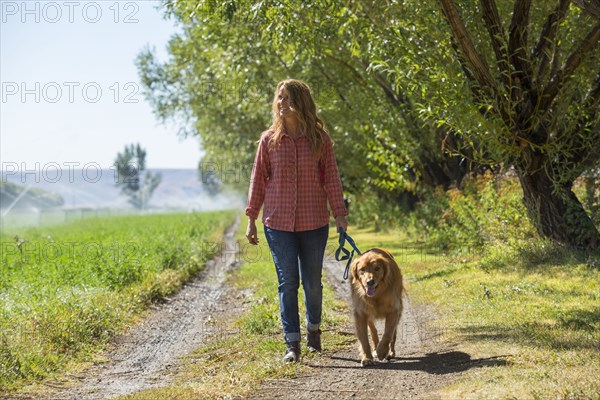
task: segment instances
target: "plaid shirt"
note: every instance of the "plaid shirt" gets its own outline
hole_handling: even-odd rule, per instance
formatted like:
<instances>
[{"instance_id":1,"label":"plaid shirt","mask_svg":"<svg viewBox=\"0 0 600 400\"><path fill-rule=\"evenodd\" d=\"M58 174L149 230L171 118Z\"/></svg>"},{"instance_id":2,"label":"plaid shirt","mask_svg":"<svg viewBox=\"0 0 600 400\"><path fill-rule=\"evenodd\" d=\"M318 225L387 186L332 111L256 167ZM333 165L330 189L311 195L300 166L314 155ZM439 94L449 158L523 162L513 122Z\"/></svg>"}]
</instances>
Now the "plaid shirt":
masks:
<instances>
[{"instance_id":1,"label":"plaid shirt","mask_svg":"<svg viewBox=\"0 0 600 400\"><path fill-rule=\"evenodd\" d=\"M264 202L262 221L264 225L273 229L285 231L303 231L321 228L329 223L328 200L334 216L346 216L348 213L344 205L342 186L337 167L331 139L325 134L320 155L316 156L312 154L309 141L304 135L295 140L285 133L282 135L281 142L275 149L268 149L268 140L273 133L270 129L261 136L253 168L248 197L248 206L245 211L250 218L257 219Z\"/></svg>"}]
</instances>

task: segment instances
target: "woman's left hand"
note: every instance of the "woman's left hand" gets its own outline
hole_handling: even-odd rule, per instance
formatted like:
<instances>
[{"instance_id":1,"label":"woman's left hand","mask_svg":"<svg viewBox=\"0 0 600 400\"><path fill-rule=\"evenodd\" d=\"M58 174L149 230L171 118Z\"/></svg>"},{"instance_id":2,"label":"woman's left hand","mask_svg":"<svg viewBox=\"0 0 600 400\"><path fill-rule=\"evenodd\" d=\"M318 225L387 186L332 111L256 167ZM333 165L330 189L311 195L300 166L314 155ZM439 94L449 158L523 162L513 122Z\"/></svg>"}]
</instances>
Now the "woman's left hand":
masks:
<instances>
[{"instance_id":1,"label":"woman's left hand","mask_svg":"<svg viewBox=\"0 0 600 400\"><path fill-rule=\"evenodd\" d=\"M346 216L339 216L335 218L336 228L336 229L339 233L339 229L342 228L344 232L346 232L348 225L347 219Z\"/></svg>"}]
</instances>

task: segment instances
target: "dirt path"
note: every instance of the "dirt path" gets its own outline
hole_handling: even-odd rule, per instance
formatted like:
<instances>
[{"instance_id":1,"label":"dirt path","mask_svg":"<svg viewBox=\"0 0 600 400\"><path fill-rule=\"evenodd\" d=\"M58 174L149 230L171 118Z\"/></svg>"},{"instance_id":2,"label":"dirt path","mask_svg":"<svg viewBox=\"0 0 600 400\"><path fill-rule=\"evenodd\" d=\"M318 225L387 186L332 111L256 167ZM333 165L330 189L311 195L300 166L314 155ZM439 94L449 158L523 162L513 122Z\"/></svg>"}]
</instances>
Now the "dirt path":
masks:
<instances>
[{"instance_id":1,"label":"dirt path","mask_svg":"<svg viewBox=\"0 0 600 400\"><path fill-rule=\"evenodd\" d=\"M205 269L172 298L160 305L141 323L132 328L129 332L117 338L107 357L109 361L93 367L85 372L86 377L74 386L49 395L48 399L64 400L97 399L108 399L168 384L171 370L177 366L178 359L201 346L217 328L215 315L225 312L228 304L225 300L225 275L237 265L235 232L239 224L239 218L226 231L221 254L208 262Z\"/></svg>"},{"instance_id":2,"label":"dirt path","mask_svg":"<svg viewBox=\"0 0 600 400\"><path fill-rule=\"evenodd\" d=\"M318 399L393 399L434 398L430 393L437 388L446 385L464 371L480 364L481 360L472 360L468 354L458 351L451 345L444 341L444 330L435 326L435 316L428 307L416 306L407 299L399 329L396 351L396 358L391 361L366 368L360 366L357 344L353 344L347 349L334 353L324 352L316 362L311 360L309 364L315 371L296 379L276 379L267 381L258 392L252 395L252 399L265 399L288 398L313 400ZM333 259L325 263L325 271L328 283L332 286L339 297L345 300L350 298L349 283L342 279L343 267ZM353 326L348 326L347 331L354 332Z\"/></svg>"},{"instance_id":3,"label":"dirt path","mask_svg":"<svg viewBox=\"0 0 600 400\"><path fill-rule=\"evenodd\" d=\"M85 377L75 378L70 382L57 382L65 388L50 391L45 398L54 400L97 399L108 399L169 384L172 376L176 373L179 359L207 342L222 327L215 325L231 314L232 303L239 294L231 291L225 282L226 274L238 265L234 233L239 223L239 219L226 231L222 253L208 263L204 271L172 298L160 305L141 323L115 340L112 351L107 352L108 362L96 365L85 372ZM469 368L485 364L486 360L473 360L468 354L458 351L444 340L444 330L435 325L435 316L428 307L414 305L407 299L403 316L400 323L396 351L397 357L392 361L365 368L361 368L354 334L349 334L349 348L334 353L326 351L318 358L305 361L314 371L295 379L275 379L267 381L248 398L256 399L294 398L299 399L392 399L433 398L430 393L437 388L445 385ZM343 267L333 259L325 262L326 279L341 299L349 300L349 283L342 279ZM354 331L353 325L343 328L350 333Z\"/></svg>"}]
</instances>

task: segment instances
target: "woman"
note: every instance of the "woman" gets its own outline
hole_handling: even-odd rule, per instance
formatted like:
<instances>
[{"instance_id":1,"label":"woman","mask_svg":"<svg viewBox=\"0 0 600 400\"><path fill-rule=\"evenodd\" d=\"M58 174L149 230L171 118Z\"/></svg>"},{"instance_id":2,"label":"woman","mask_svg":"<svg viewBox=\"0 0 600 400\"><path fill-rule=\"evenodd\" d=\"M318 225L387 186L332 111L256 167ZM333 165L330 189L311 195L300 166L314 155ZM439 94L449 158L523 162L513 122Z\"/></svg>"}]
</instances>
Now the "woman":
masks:
<instances>
[{"instance_id":1,"label":"woman","mask_svg":"<svg viewBox=\"0 0 600 400\"><path fill-rule=\"evenodd\" d=\"M322 308L322 287L321 280L324 252L328 236L329 212L327 206L328 200L338 228L347 229L347 211L344 205L342 188L331 141L322 121L316 114L316 107L309 88L304 81L289 79L279 83L276 89L272 109L272 125L260 138L250 185L246 214L249 218L246 236L251 244L258 244L257 230L255 222L261 208L264 204L263 216L264 232L272 254L278 278L281 319L287 348L284 358L285 362L297 362L300 358L300 322L298 312L298 289L301 276L305 297L307 334L306 345L309 351L321 351L320 328Z\"/></svg>"}]
</instances>

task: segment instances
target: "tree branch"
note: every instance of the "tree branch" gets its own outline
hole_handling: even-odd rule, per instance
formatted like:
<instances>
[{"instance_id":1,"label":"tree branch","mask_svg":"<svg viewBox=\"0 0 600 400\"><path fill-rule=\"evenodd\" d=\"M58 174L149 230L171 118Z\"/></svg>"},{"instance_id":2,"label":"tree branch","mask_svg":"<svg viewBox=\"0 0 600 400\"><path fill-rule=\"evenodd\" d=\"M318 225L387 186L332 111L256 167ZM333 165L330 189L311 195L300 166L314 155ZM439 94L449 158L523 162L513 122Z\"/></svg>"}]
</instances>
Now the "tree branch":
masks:
<instances>
[{"instance_id":1,"label":"tree branch","mask_svg":"<svg viewBox=\"0 0 600 400\"><path fill-rule=\"evenodd\" d=\"M537 77L538 82L541 82L543 76L547 71L550 59L546 50L549 46L554 44L560 21L562 21L569 7L570 0L559 0L555 9L548 17L543 27L539 38L532 52L532 59L539 59Z\"/></svg>"},{"instance_id":2,"label":"tree branch","mask_svg":"<svg viewBox=\"0 0 600 400\"><path fill-rule=\"evenodd\" d=\"M481 0L482 11L482 15L489 34L493 49L495 53L498 67L503 80L508 90L510 87L510 81L509 77L510 73L509 64L509 59L506 46L507 41L505 32L502 25L498 12L495 0Z\"/></svg>"},{"instance_id":3,"label":"tree branch","mask_svg":"<svg viewBox=\"0 0 600 400\"><path fill-rule=\"evenodd\" d=\"M542 116L547 111L565 83L570 79L587 54L592 51L600 39L600 23L597 23L591 30L575 50L571 54L559 70L553 75L545 89L540 99L539 108Z\"/></svg>"},{"instance_id":4,"label":"tree branch","mask_svg":"<svg viewBox=\"0 0 600 400\"><path fill-rule=\"evenodd\" d=\"M511 24L509 30L509 40L508 44L511 63L514 69L514 74L515 78L513 84L518 86L516 93L523 93L523 87L527 90L531 88L531 65L527 50L527 37L528 33L527 28L529 21L529 13L531 4L531 0L516 0L515 2Z\"/></svg>"},{"instance_id":5,"label":"tree branch","mask_svg":"<svg viewBox=\"0 0 600 400\"><path fill-rule=\"evenodd\" d=\"M324 51L323 56L331 60L345 68L349 70L356 80L361 84L366 84L366 80L354 67L344 60L337 57L335 57L331 54Z\"/></svg>"},{"instance_id":6,"label":"tree branch","mask_svg":"<svg viewBox=\"0 0 600 400\"><path fill-rule=\"evenodd\" d=\"M383 90L387 97L394 106L399 106L402 102L398 96L396 92L383 77L375 71L371 71L370 74L373 78L379 87ZM369 64L368 60L362 60L362 64L365 69L365 71L368 70Z\"/></svg>"},{"instance_id":7,"label":"tree branch","mask_svg":"<svg viewBox=\"0 0 600 400\"><path fill-rule=\"evenodd\" d=\"M507 126L511 126L511 115L505 106L505 102L503 98L497 96L497 107L495 107L490 110L487 106L479 107L479 111L483 115L491 111L492 113L498 113L501 117ZM461 69L468 81L473 82L477 82L471 71L468 67L466 60L464 58L454 37L451 37L451 46L456 53L460 64ZM482 88L475 84L468 85L471 94L477 103L485 103L486 94Z\"/></svg>"},{"instance_id":8,"label":"tree branch","mask_svg":"<svg viewBox=\"0 0 600 400\"><path fill-rule=\"evenodd\" d=\"M598 0L572 0L574 4L595 18L600 20L600 1Z\"/></svg>"},{"instance_id":9,"label":"tree branch","mask_svg":"<svg viewBox=\"0 0 600 400\"><path fill-rule=\"evenodd\" d=\"M495 82L485 61L476 50L472 40L458 12L453 0L439 0L441 4L444 14L451 28L453 34L468 66L479 85L485 88L489 88L495 92L496 88Z\"/></svg>"},{"instance_id":10,"label":"tree branch","mask_svg":"<svg viewBox=\"0 0 600 400\"><path fill-rule=\"evenodd\" d=\"M348 108L348 109L352 110L352 106L347 100L339 88L342 86L335 82L333 78L327 71L320 62L316 63L318 69L325 78L335 89L335 90L342 101Z\"/></svg>"}]
</instances>

